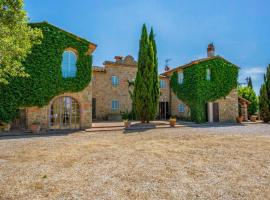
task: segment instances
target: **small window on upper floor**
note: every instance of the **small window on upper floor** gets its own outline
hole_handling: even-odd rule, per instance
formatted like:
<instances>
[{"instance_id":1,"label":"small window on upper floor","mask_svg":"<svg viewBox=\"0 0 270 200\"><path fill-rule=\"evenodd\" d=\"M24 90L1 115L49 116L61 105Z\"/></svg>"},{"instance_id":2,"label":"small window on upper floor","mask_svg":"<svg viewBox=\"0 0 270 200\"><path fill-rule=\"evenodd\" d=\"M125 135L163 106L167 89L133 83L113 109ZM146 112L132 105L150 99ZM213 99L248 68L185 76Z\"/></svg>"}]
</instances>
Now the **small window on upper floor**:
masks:
<instances>
[{"instance_id":1,"label":"small window on upper floor","mask_svg":"<svg viewBox=\"0 0 270 200\"><path fill-rule=\"evenodd\" d=\"M160 80L160 89L164 89L166 86L166 84L164 80Z\"/></svg>"},{"instance_id":2,"label":"small window on upper floor","mask_svg":"<svg viewBox=\"0 0 270 200\"><path fill-rule=\"evenodd\" d=\"M184 79L184 75L183 72L178 72L178 83L181 84L182 84Z\"/></svg>"},{"instance_id":3,"label":"small window on upper floor","mask_svg":"<svg viewBox=\"0 0 270 200\"><path fill-rule=\"evenodd\" d=\"M118 76L112 76L111 78L112 86L118 86L119 84L119 80Z\"/></svg>"},{"instance_id":4,"label":"small window on upper floor","mask_svg":"<svg viewBox=\"0 0 270 200\"><path fill-rule=\"evenodd\" d=\"M67 50L63 52L62 59L62 76L63 78L74 77L76 76L77 67L76 66L77 57L75 53L73 51Z\"/></svg>"},{"instance_id":5,"label":"small window on upper floor","mask_svg":"<svg viewBox=\"0 0 270 200\"><path fill-rule=\"evenodd\" d=\"M209 80L207 81L211 80L211 71L208 67L208 69L206 69L206 80Z\"/></svg>"}]
</instances>

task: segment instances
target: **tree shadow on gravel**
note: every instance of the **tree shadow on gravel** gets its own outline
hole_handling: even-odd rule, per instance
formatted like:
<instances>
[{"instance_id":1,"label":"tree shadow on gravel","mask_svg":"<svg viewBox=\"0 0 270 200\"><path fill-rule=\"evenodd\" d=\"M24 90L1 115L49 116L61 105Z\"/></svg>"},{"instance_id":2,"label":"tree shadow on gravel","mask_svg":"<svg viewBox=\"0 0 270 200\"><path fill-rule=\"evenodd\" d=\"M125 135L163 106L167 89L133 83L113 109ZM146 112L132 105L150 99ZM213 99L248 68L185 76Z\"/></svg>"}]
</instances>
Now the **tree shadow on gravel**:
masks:
<instances>
[{"instance_id":1,"label":"tree shadow on gravel","mask_svg":"<svg viewBox=\"0 0 270 200\"><path fill-rule=\"evenodd\" d=\"M35 134L30 132L17 131L13 131L0 133L0 140L15 139L24 139L28 138L43 137L61 136L63 136L71 134L82 131L80 130L51 130L44 133Z\"/></svg>"}]
</instances>

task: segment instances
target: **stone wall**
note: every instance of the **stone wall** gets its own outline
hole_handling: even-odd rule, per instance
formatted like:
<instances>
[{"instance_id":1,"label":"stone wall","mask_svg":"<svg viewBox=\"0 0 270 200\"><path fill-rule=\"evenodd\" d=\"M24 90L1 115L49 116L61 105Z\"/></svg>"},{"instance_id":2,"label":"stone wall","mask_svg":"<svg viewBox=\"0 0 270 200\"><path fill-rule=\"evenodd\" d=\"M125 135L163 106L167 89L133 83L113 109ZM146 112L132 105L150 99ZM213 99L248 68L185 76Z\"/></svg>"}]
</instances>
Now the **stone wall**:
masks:
<instances>
[{"instance_id":1,"label":"stone wall","mask_svg":"<svg viewBox=\"0 0 270 200\"><path fill-rule=\"evenodd\" d=\"M178 99L176 95L175 95L173 91L171 91L171 114L172 116L176 116L181 119L186 120L184 119L189 119L190 117L190 109L187 104L186 105L183 101ZM179 108L178 108L180 104L184 104L185 110L184 108L184 112L179 112Z\"/></svg>"},{"instance_id":2,"label":"stone wall","mask_svg":"<svg viewBox=\"0 0 270 200\"><path fill-rule=\"evenodd\" d=\"M36 121L40 122L41 123L43 128L45 128L49 129L50 127L50 106L52 102L56 99L60 97L64 97L65 96L74 98L78 103L80 107L80 128L83 129L90 128L92 125L92 80L87 87L83 90L81 92L73 93L65 93L55 97L51 100L49 104L40 108L41 107L29 107L25 108L26 110L26 125L28 129L29 129L32 123Z\"/></svg>"},{"instance_id":3,"label":"stone wall","mask_svg":"<svg viewBox=\"0 0 270 200\"><path fill-rule=\"evenodd\" d=\"M127 56L123 61L109 62L110 61L105 61L103 70L98 69L93 71L93 96L96 100L96 119L108 119L108 117L114 115L119 116L121 111L132 111L132 101L128 90L133 90L133 86L129 86L128 81L134 81L136 76L137 70L137 64L131 56ZM112 100L116 100L119 101L119 109L112 111ZM119 85L113 87L111 77L113 76L117 76L119 80Z\"/></svg>"},{"instance_id":4,"label":"stone wall","mask_svg":"<svg viewBox=\"0 0 270 200\"><path fill-rule=\"evenodd\" d=\"M219 104L219 118L220 122L236 122L236 118L238 115L238 94L237 89L233 89L225 98L218 99L217 101L213 101L216 102Z\"/></svg>"},{"instance_id":5,"label":"stone wall","mask_svg":"<svg viewBox=\"0 0 270 200\"><path fill-rule=\"evenodd\" d=\"M165 83L165 88L160 88L160 94L159 101L162 102L170 102L170 79L167 77L163 76L159 76L159 79L164 81Z\"/></svg>"}]
</instances>

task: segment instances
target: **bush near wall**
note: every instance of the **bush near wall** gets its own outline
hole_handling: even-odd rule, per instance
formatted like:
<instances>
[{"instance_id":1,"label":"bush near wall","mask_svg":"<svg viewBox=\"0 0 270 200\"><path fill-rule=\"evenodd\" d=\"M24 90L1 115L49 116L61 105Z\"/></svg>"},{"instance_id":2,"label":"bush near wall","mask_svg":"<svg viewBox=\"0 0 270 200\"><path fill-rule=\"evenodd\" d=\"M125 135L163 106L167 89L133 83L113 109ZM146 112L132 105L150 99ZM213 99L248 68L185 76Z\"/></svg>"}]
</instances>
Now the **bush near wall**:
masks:
<instances>
[{"instance_id":1,"label":"bush near wall","mask_svg":"<svg viewBox=\"0 0 270 200\"><path fill-rule=\"evenodd\" d=\"M191 120L200 123L206 121L206 103L209 102L214 101L222 97L226 97L230 92L233 89L237 87L237 81L239 68L233 64L218 56L211 59L200 62L195 63L191 66L184 68L183 72L184 74L184 79L183 84L178 84L178 75L175 71L171 77L171 87L173 91L177 96L181 100L188 104L191 110ZM206 80L206 72L207 68L211 70L211 80Z\"/></svg>"},{"instance_id":2,"label":"bush near wall","mask_svg":"<svg viewBox=\"0 0 270 200\"><path fill-rule=\"evenodd\" d=\"M48 104L51 99L56 96L66 92L77 92L83 90L89 83L91 79L92 65L92 56L85 54L88 50L89 42L83 39L77 37L54 26L47 23L37 23L29 25L41 29L43 34L43 39L41 45L36 45L32 48L32 52L26 59L23 64L26 71L30 76L29 78L16 78L10 79L10 84L6 86L0 86L0 121L4 121L7 122L13 119L16 115L17 109L21 107L36 106L40 107ZM61 70L62 55L65 49L70 47L78 51L76 67L77 65L77 73L75 78L63 78Z\"/></svg>"}]
</instances>

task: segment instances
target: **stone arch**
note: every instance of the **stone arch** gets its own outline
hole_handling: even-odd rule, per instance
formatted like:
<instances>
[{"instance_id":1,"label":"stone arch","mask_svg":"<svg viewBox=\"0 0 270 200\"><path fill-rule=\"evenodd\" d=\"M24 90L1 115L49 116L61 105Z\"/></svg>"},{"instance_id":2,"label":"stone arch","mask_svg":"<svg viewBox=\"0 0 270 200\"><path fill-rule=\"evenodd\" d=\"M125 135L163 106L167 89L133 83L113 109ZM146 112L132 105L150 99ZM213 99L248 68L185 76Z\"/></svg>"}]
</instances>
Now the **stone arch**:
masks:
<instances>
[{"instance_id":1,"label":"stone arch","mask_svg":"<svg viewBox=\"0 0 270 200\"><path fill-rule=\"evenodd\" d=\"M52 99L49 109L49 123L50 129L80 129L81 127L81 107L79 101L75 98L71 96L63 95L62 95Z\"/></svg>"}]
</instances>

